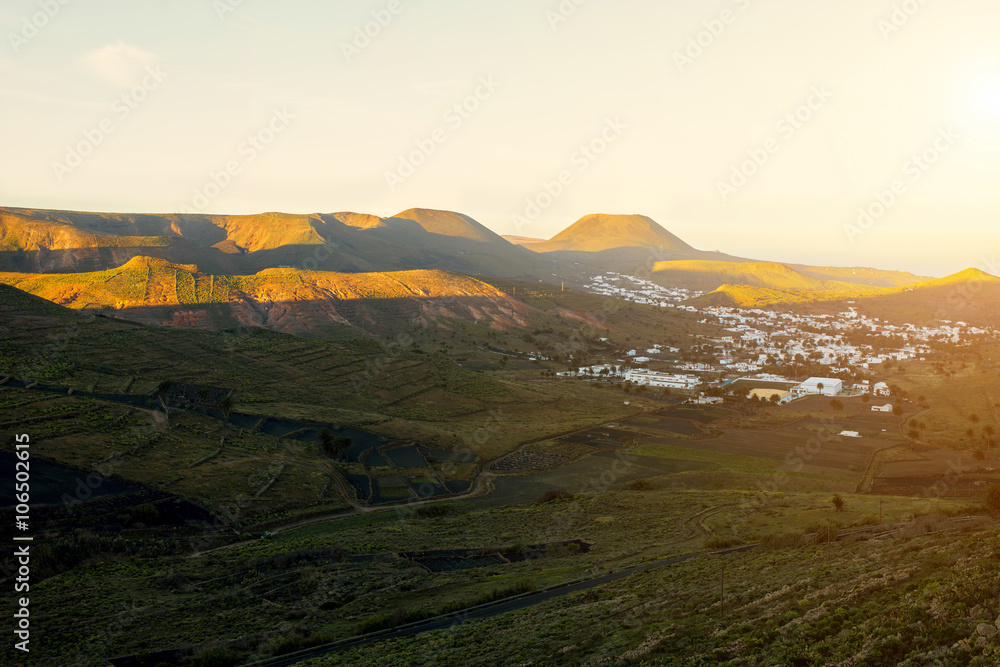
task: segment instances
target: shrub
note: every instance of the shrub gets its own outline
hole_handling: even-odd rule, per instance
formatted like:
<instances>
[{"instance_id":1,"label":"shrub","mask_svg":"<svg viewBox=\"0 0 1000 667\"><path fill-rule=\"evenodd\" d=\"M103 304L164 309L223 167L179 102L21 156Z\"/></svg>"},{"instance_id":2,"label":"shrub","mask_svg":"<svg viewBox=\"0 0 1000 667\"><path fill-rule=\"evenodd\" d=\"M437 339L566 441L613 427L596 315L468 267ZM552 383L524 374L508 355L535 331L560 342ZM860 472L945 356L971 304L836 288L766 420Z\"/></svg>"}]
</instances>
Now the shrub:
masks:
<instances>
[{"instance_id":1,"label":"shrub","mask_svg":"<svg viewBox=\"0 0 1000 667\"><path fill-rule=\"evenodd\" d=\"M739 546L745 543L742 539L734 536L730 537L713 536L704 540L704 548L711 549L722 549L732 547Z\"/></svg>"},{"instance_id":2,"label":"shrub","mask_svg":"<svg viewBox=\"0 0 1000 667\"><path fill-rule=\"evenodd\" d=\"M227 648L216 646L211 646L200 650L196 655L188 659L184 664L188 667L233 667L242 662L241 657L235 652Z\"/></svg>"},{"instance_id":3,"label":"shrub","mask_svg":"<svg viewBox=\"0 0 1000 667\"><path fill-rule=\"evenodd\" d=\"M761 545L766 548L788 548L800 546L804 543L804 534L797 532L781 532L764 535L760 540Z\"/></svg>"},{"instance_id":4,"label":"shrub","mask_svg":"<svg viewBox=\"0 0 1000 667\"><path fill-rule=\"evenodd\" d=\"M1000 486L994 486L996 485L990 487L987 493L985 504L986 509L991 513L1000 513Z\"/></svg>"},{"instance_id":5,"label":"shrub","mask_svg":"<svg viewBox=\"0 0 1000 667\"><path fill-rule=\"evenodd\" d=\"M830 501L835 508L837 512L844 512L845 503L844 499L838 494L834 494Z\"/></svg>"},{"instance_id":6,"label":"shrub","mask_svg":"<svg viewBox=\"0 0 1000 667\"><path fill-rule=\"evenodd\" d=\"M652 482L647 479L638 479L627 482L623 487L625 490L632 491L651 491L657 488Z\"/></svg>"},{"instance_id":7,"label":"shrub","mask_svg":"<svg viewBox=\"0 0 1000 667\"><path fill-rule=\"evenodd\" d=\"M425 518L434 518L455 515L461 512L460 508L454 505L431 504L433 505L424 505L417 507L414 511L414 516Z\"/></svg>"},{"instance_id":8,"label":"shrub","mask_svg":"<svg viewBox=\"0 0 1000 667\"><path fill-rule=\"evenodd\" d=\"M561 500L567 500L573 498L573 494L563 490L550 490L545 492L542 496L540 496L536 502L543 504Z\"/></svg>"}]
</instances>

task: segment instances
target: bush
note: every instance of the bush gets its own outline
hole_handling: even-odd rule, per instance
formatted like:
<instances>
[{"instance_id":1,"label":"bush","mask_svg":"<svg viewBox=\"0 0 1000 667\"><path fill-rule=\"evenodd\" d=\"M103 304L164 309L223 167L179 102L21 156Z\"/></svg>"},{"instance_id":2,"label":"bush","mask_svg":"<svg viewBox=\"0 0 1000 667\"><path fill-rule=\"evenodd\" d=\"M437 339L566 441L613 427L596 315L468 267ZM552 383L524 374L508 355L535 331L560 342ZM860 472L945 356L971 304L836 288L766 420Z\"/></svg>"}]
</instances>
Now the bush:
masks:
<instances>
[{"instance_id":1,"label":"bush","mask_svg":"<svg viewBox=\"0 0 1000 667\"><path fill-rule=\"evenodd\" d=\"M234 667L242 662L240 655L230 649L217 646L211 646L201 650L194 656L185 662L186 667Z\"/></svg>"},{"instance_id":2,"label":"bush","mask_svg":"<svg viewBox=\"0 0 1000 667\"><path fill-rule=\"evenodd\" d=\"M789 548L801 546L804 542L804 534L797 532L781 532L766 535L760 539L761 545L766 548Z\"/></svg>"},{"instance_id":3,"label":"bush","mask_svg":"<svg viewBox=\"0 0 1000 667\"><path fill-rule=\"evenodd\" d=\"M647 479L638 479L627 482L623 487L625 490L632 491L651 491L657 488L652 482Z\"/></svg>"},{"instance_id":4,"label":"bush","mask_svg":"<svg viewBox=\"0 0 1000 667\"><path fill-rule=\"evenodd\" d=\"M563 490L550 490L545 492L542 496L540 496L536 502L541 504L562 500L567 500L573 498L573 494Z\"/></svg>"},{"instance_id":5,"label":"bush","mask_svg":"<svg viewBox=\"0 0 1000 667\"><path fill-rule=\"evenodd\" d=\"M987 493L985 504L986 509L991 513L1000 513L1000 486L994 486L996 485L990 487Z\"/></svg>"},{"instance_id":6,"label":"bush","mask_svg":"<svg viewBox=\"0 0 1000 667\"><path fill-rule=\"evenodd\" d=\"M432 518L456 515L461 513L461 509L454 505L449 505L434 504L430 505L422 505L417 507L414 511L414 516L425 518Z\"/></svg>"},{"instance_id":7,"label":"bush","mask_svg":"<svg viewBox=\"0 0 1000 667\"><path fill-rule=\"evenodd\" d=\"M734 536L730 537L713 536L704 540L704 548L709 549L722 549L732 547L739 546L745 543L742 539Z\"/></svg>"}]
</instances>

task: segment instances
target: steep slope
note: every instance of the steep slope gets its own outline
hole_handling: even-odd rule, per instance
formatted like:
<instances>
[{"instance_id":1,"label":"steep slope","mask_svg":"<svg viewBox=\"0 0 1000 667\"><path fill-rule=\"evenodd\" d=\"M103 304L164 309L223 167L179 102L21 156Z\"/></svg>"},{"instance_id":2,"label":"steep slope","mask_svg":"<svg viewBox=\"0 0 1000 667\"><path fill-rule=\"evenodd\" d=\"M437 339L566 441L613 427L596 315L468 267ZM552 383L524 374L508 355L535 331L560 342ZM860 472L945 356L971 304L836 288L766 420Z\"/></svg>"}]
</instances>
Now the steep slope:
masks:
<instances>
[{"instance_id":1,"label":"steep slope","mask_svg":"<svg viewBox=\"0 0 1000 667\"><path fill-rule=\"evenodd\" d=\"M828 283L806 275L794 270L787 265L773 262L730 262L699 260L682 260L678 261L657 262L653 267L654 277L674 285L703 290L710 290L725 284L736 284L784 290L818 290L826 288Z\"/></svg>"},{"instance_id":2,"label":"steep slope","mask_svg":"<svg viewBox=\"0 0 1000 667\"><path fill-rule=\"evenodd\" d=\"M655 248L684 253L696 252L693 248L650 218L643 215L623 215L591 214L583 217L548 241L523 244L532 251L545 253L557 251L594 252L630 247Z\"/></svg>"},{"instance_id":3,"label":"steep slope","mask_svg":"<svg viewBox=\"0 0 1000 667\"><path fill-rule=\"evenodd\" d=\"M926 281L909 287L897 288L859 302L859 309L872 316L923 324L944 320L953 321L963 321L980 326L1000 327L1000 279L979 269L968 269L943 278Z\"/></svg>"},{"instance_id":4,"label":"steep slope","mask_svg":"<svg viewBox=\"0 0 1000 667\"><path fill-rule=\"evenodd\" d=\"M803 274L821 280L832 280L850 282L878 287L902 287L911 285L930 279L925 276L919 276L909 272L855 267L819 267L795 264L788 264L790 268Z\"/></svg>"},{"instance_id":5,"label":"steep slope","mask_svg":"<svg viewBox=\"0 0 1000 667\"><path fill-rule=\"evenodd\" d=\"M510 245L507 241L472 218L463 214L454 212L414 208L400 213L387 220L387 224L402 221L410 221L415 223L428 233L486 243L494 243L501 246Z\"/></svg>"},{"instance_id":6,"label":"steep slope","mask_svg":"<svg viewBox=\"0 0 1000 667\"><path fill-rule=\"evenodd\" d=\"M416 208L389 219L349 212L307 215L275 213L252 215L143 215L0 208L0 270L45 272L102 270L120 266L136 255L155 256L176 263L195 263L207 272L245 274L283 266L351 272L435 269L509 277L537 278L545 274L553 262L509 243L467 215Z\"/></svg>"},{"instance_id":7,"label":"steep slope","mask_svg":"<svg viewBox=\"0 0 1000 667\"><path fill-rule=\"evenodd\" d=\"M847 299L865 315L894 321L927 324L943 321L963 321L979 326L1000 327L1000 278L978 269L968 269L947 277L929 280L906 287L881 288L856 284L832 281L825 282L818 288L785 289L772 286L759 286L743 284L725 284L711 292L691 301L692 305L708 306L713 305L746 307L789 306L813 309L818 306L828 312L836 312L843 309Z\"/></svg>"},{"instance_id":8,"label":"steep slope","mask_svg":"<svg viewBox=\"0 0 1000 667\"><path fill-rule=\"evenodd\" d=\"M503 238L509 242L516 245L525 245L544 242L546 240L538 238L513 235L503 235Z\"/></svg>"},{"instance_id":9,"label":"steep slope","mask_svg":"<svg viewBox=\"0 0 1000 667\"><path fill-rule=\"evenodd\" d=\"M119 268L98 272L70 274L0 273L0 282L71 308L99 312L134 321L204 329L224 329L240 323L298 335L320 336L339 327L356 327L372 334L414 325L447 327L450 319L486 323L499 330L527 327L530 308L491 286L469 277L440 271L415 271L384 273L339 273L271 268L250 276L229 276L200 273L194 265L184 265L138 256Z\"/></svg>"}]
</instances>

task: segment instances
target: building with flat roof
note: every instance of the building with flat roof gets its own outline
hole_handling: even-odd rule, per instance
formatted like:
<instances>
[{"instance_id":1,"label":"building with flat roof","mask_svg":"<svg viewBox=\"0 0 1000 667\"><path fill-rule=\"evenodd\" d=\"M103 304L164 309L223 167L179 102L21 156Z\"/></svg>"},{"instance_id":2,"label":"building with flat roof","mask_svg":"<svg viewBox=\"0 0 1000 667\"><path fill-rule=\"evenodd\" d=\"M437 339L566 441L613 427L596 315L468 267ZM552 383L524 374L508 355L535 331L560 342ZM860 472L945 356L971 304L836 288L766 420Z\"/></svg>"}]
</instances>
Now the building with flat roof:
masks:
<instances>
[{"instance_id":1,"label":"building with flat roof","mask_svg":"<svg viewBox=\"0 0 1000 667\"><path fill-rule=\"evenodd\" d=\"M797 396L814 395L835 396L843 391L843 381L835 378L825 378L813 377L798 385L792 388L792 394Z\"/></svg>"}]
</instances>

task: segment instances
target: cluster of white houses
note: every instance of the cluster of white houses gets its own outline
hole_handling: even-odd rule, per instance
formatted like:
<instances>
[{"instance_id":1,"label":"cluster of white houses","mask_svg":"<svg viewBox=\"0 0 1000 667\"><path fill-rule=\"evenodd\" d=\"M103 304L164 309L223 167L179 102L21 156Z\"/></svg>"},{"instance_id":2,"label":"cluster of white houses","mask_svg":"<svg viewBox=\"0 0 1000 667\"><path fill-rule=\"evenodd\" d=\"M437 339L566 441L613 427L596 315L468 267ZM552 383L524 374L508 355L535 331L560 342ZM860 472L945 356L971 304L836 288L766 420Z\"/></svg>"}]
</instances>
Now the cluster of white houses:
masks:
<instances>
[{"instance_id":1,"label":"cluster of white houses","mask_svg":"<svg viewBox=\"0 0 1000 667\"><path fill-rule=\"evenodd\" d=\"M613 272L607 272L593 277L586 287L591 292L607 296L611 296L637 303L665 307L675 307L682 302L701 295L703 293L680 288L662 286L650 281L627 275Z\"/></svg>"},{"instance_id":2,"label":"cluster of white houses","mask_svg":"<svg viewBox=\"0 0 1000 667\"><path fill-rule=\"evenodd\" d=\"M831 373L855 374L859 369L870 370L889 360L900 361L925 358L935 340L957 343L968 337L997 334L994 330L975 327L963 322L941 321L934 327L921 327L910 324L894 324L864 315L851 305L843 312L833 315L827 314L805 315L762 309L712 306L699 309L682 302L702 294L680 288L669 288L629 275L610 272L592 278L587 287L592 291L631 301L681 309L704 315L703 323L717 325L731 333L716 340L713 363L687 362L676 365L674 370L690 372L721 372L747 375L758 372L770 362L790 362L800 357L828 367ZM655 361L657 355L679 350L655 345L643 353L637 350L630 352L631 362L640 363ZM845 339L846 334L859 331L885 338L885 344L878 346L855 344ZM854 386L854 390L887 396L887 387L870 389Z\"/></svg>"},{"instance_id":3,"label":"cluster of white houses","mask_svg":"<svg viewBox=\"0 0 1000 667\"><path fill-rule=\"evenodd\" d=\"M696 388L703 382L698 375L666 373L639 368L630 368L626 366L618 366L610 364L602 364L593 366L580 368L576 371L561 372L557 375L568 377L588 377L614 379L630 382L639 385L660 388L692 390Z\"/></svg>"}]
</instances>

